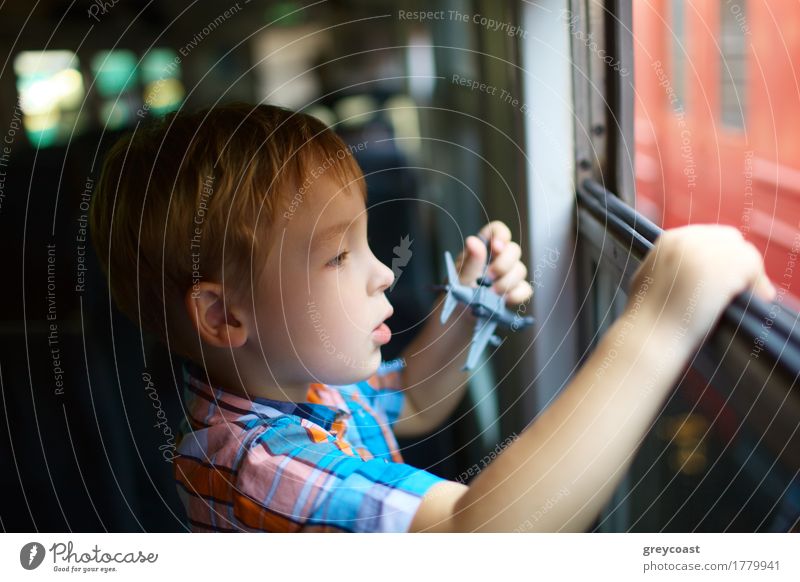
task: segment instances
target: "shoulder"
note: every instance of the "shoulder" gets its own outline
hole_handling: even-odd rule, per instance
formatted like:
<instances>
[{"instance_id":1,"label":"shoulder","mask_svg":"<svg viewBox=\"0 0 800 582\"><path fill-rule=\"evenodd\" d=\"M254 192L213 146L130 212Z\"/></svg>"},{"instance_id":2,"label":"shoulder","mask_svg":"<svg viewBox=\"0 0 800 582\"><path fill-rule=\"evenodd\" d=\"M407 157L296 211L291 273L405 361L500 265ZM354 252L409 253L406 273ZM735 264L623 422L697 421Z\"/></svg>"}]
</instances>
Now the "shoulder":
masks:
<instances>
[{"instance_id":1,"label":"shoulder","mask_svg":"<svg viewBox=\"0 0 800 582\"><path fill-rule=\"evenodd\" d=\"M349 445L343 441L339 441L328 431L318 424L296 416L287 414L270 418L260 418L240 419L235 422L221 423L187 433L180 442L175 460L182 468L187 477L202 478L197 472L196 465L214 466L246 480L247 474L258 467L260 471L290 456L308 464L314 462L317 457L336 450L349 454Z\"/></svg>"}]
</instances>

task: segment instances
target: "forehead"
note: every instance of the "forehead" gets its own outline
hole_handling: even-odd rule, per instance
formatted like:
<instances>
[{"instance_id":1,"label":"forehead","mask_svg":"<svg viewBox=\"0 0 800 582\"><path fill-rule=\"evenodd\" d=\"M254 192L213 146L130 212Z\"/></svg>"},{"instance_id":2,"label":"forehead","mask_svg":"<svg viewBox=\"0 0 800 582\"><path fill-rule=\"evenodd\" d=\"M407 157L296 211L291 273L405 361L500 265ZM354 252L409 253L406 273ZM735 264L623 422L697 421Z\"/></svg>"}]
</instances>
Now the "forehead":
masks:
<instances>
[{"instance_id":1,"label":"forehead","mask_svg":"<svg viewBox=\"0 0 800 582\"><path fill-rule=\"evenodd\" d=\"M348 231L356 227L360 221L366 221L366 208L361 184L357 181L342 184L340 181L323 175L306 189L302 200L295 215L287 224L287 235L307 250L312 250L329 242L335 241Z\"/></svg>"}]
</instances>

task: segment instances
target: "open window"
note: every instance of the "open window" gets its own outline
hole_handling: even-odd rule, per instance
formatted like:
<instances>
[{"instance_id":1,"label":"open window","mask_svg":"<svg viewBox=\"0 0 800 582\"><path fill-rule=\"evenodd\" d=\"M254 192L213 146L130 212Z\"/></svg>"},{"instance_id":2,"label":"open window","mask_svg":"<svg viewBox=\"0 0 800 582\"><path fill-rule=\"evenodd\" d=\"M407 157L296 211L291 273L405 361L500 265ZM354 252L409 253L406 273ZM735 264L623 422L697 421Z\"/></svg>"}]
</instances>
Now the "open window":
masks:
<instances>
[{"instance_id":1,"label":"open window","mask_svg":"<svg viewBox=\"0 0 800 582\"><path fill-rule=\"evenodd\" d=\"M692 222L734 223L766 253L769 276L783 290L772 304L742 295L729 307L667 401L615 497L596 525L598 531L789 531L800 513L800 395L795 383L800 366L800 339L791 284L800 232L793 214L793 179L800 161L790 158L792 139L768 111L781 110L784 120L798 99L780 97L786 78L756 73L768 54L781 63L773 69L786 71L798 53L766 29L751 35L755 25L776 30L780 9L747 3L709 2L699 8L678 2L632 3L626 0L525 3L528 23L549 13L549 39L561 46L567 41L570 58L549 63L548 76L553 93L569 75L574 146L573 194L577 192L573 226L577 242L570 263L575 272L573 313L579 330L572 363L582 362L625 304L628 280L664 228ZM549 194L563 200L565 160L559 166L535 164L536 180L559 187ZM553 224L534 218L545 212L538 203L547 194L530 185L533 245ZM541 302L535 309L569 322L570 307ZM545 137L531 127L529 144L534 158ZM529 82L529 99L539 95L547 105L546 91ZM534 56L543 40L534 34L526 51ZM771 198L753 204L753 187ZM560 381L560 376L541 368L536 375ZM546 72L526 67L533 78ZM778 151L768 141L785 145Z\"/></svg>"}]
</instances>

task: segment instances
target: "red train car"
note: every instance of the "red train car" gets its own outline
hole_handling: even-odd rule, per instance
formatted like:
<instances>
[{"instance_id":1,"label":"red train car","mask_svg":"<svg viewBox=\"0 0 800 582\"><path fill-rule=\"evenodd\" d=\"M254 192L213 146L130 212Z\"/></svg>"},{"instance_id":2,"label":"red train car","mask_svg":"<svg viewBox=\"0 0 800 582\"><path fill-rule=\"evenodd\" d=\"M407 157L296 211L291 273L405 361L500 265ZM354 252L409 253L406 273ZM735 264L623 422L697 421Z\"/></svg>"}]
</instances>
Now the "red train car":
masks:
<instances>
[{"instance_id":1,"label":"red train car","mask_svg":"<svg viewBox=\"0 0 800 582\"><path fill-rule=\"evenodd\" d=\"M795 310L800 309L800 280L795 280L800 242L800 139L797 128L800 117L800 11L796 2L788 0L769 1L722 0L718 1L654 0L634 3L636 184L638 209L664 228L693 223L713 222L734 225L765 254L768 274L779 289L778 301Z\"/></svg>"}]
</instances>

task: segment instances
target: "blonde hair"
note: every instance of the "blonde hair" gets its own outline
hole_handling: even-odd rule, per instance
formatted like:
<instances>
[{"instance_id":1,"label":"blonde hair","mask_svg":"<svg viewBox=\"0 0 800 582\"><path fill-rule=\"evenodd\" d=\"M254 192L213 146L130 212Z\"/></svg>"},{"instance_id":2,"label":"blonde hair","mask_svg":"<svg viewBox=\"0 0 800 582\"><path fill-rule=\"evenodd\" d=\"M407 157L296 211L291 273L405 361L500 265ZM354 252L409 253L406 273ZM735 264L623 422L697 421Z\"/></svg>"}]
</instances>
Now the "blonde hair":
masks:
<instances>
[{"instance_id":1,"label":"blonde hair","mask_svg":"<svg viewBox=\"0 0 800 582\"><path fill-rule=\"evenodd\" d=\"M366 199L363 175L347 145L329 128L312 116L270 105L230 104L193 113L176 113L120 139L107 154L90 210L90 228L94 245L113 298L120 310L143 328L166 340L168 315L165 309L171 299L181 300L198 279L222 282L227 292L244 293L258 277L268 255L265 232L274 225L279 212L294 212L298 190L309 170L324 159L342 187L355 182ZM224 268L226 282L220 280Z\"/></svg>"}]
</instances>

